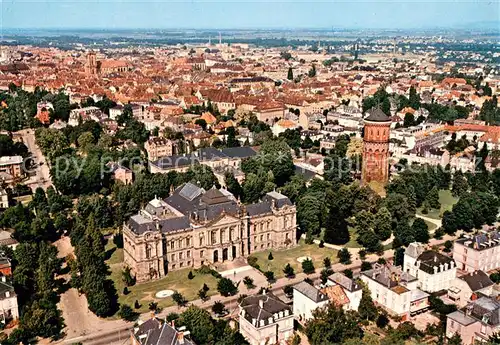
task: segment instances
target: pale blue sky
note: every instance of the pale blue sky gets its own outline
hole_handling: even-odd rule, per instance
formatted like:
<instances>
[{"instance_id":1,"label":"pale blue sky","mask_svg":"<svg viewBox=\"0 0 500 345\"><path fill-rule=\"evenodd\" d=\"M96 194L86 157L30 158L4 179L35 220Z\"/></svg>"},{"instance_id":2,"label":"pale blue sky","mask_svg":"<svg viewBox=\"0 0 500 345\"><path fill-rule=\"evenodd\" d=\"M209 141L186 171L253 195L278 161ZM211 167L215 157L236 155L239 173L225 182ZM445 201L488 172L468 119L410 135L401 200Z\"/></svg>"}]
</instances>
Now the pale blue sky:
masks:
<instances>
[{"instance_id":1,"label":"pale blue sky","mask_svg":"<svg viewBox=\"0 0 500 345\"><path fill-rule=\"evenodd\" d=\"M406 0L366 1L362 0L340 1L306 1L300 0L292 1L243 1L239 0L225 1L188 0L182 1L157 0L144 2L111 0L106 1L56 0L49 1L1 0L1 19L0 26L4 28L204 28L326 28L332 27L341 28L431 28L438 27L467 28L469 23L481 25L487 21L490 28L495 21L498 29L500 14L500 0L458 1L454 0L422 1Z\"/></svg>"}]
</instances>

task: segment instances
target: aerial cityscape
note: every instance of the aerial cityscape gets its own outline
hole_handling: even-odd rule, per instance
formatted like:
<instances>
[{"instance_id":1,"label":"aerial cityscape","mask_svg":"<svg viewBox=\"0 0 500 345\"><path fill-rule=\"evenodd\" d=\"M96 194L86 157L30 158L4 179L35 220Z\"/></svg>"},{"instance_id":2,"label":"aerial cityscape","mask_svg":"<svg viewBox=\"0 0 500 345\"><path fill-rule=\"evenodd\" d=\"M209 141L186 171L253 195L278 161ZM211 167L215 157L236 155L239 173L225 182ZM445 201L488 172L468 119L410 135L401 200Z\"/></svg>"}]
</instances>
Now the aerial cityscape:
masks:
<instances>
[{"instance_id":1,"label":"aerial cityscape","mask_svg":"<svg viewBox=\"0 0 500 345\"><path fill-rule=\"evenodd\" d=\"M0 345L37 344L86 345L455 345L500 344L500 2L496 1L456 2L373 1L327 2L283 1L208 1L92 2L58 0L50 1L3 1L0 9Z\"/></svg>"}]
</instances>

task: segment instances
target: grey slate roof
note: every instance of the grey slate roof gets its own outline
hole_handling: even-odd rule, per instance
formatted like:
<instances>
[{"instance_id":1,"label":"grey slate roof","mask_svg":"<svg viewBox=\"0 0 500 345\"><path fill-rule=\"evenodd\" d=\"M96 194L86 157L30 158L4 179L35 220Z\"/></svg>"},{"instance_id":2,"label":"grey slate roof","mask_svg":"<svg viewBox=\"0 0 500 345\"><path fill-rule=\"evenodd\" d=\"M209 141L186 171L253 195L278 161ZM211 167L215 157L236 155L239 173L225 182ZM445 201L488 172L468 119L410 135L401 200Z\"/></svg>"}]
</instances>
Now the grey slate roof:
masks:
<instances>
[{"instance_id":1,"label":"grey slate roof","mask_svg":"<svg viewBox=\"0 0 500 345\"><path fill-rule=\"evenodd\" d=\"M291 206L292 206L292 204L289 198L284 195L274 191L267 193L263 198L264 201L270 202L273 200L275 201L275 205L278 209L286 205Z\"/></svg>"},{"instance_id":2,"label":"grey slate roof","mask_svg":"<svg viewBox=\"0 0 500 345\"><path fill-rule=\"evenodd\" d=\"M291 206L293 205L289 198L277 192L273 191L268 193L264 196L262 201L257 203L247 205L246 208L248 216L253 216L262 214L266 214L271 212L272 204L273 200L276 208L280 208L286 205Z\"/></svg>"},{"instance_id":3,"label":"grey slate roof","mask_svg":"<svg viewBox=\"0 0 500 345\"><path fill-rule=\"evenodd\" d=\"M307 169L296 165L294 165L294 170L296 174L301 175L307 180L311 180L312 179L316 176L316 172Z\"/></svg>"},{"instance_id":4,"label":"grey slate roof","mask_svg":"<svg viewBox=\"0 0 500 345\"><path fill-rule=\"evenodd\" d=\"M500 245L500 232L496 231L491 231L487 233L479 233L471 238L473 239L467 238L458 239L456 242L479 251Z\"/></svg>"},{"instance_id":5,"label":"grey slate roof","mask_svg":"<svg viewBox=\"0 0 500 345\"><path fill-rule=\"evenodd\" d=\"M472 272L466 275L460 277L458 278L464 281L465 281L472 291L474 292L488 287L494 285L494 283L484 271L478 270L479 271Z\"/></svg>"},{"instance_id":6,"label":"grey slate roof","mask_svg":"<svg viewBox=\"0 0 500 345\"><path fill-rule=\"evenodd\" d=\"M402 271L397 267L390 267L385 266L369 270L361 272L361 274L366 276L379 283L389 288L393 288L403 283L414 281L418 278L413 276L406 272ZM393 273L399 276L399 280L393 280Z\"/></svg>"},{"instance_id":7,"label":"grey slate roof","mask_svg":"<svg viewBox=\"0 0 500 345\"><path fill-rule=\"evenodd\" d=\"M200 161L211 160L226 158L227 158L226 154L212 147L207 147L209 148L204 148L197 150L194 154Z\"/></svg>"},{"instance_id":8,"label":"grey slate roof","mask_svg":"<svg viewBox=\"0 0 500 345\"><path fill-rule=\"evenodd\" d=\"M416 242L414 242L409 244L405 251L405 255L407 255L415 259L422 254L424 250L420 243Z\"/></svg>"},{"instance_id":9,"label":"grey slate roof","mask_svg":"<svg viewBox=\"0 0 500 345\"><path fill-rule=\"evenodd\" d=\"M244 318L251 323L255 319L257 323L255 327L260 327L260 320L264 320L264 326L270 325L269 318L274 316L280 312L288 311L288 316L292 315L291 307L286 304L273 294L268 292L269 293L263 294L255 295L247 297L240 303L240 307L244 310ZM261 299L263 302L261 309L260 303Z\"/></svg>"},{"instance_id":10,"label":"grey slate roof","mask_svg":"<svg viewBox=\"0 0 500 345\"><path fill-rule=\"evenodd\" d=\"M198 157L191 155L172 155L174 156L163 157L156 161L149 163L156 166L161 169L169 169L183 167L199 163Z\"/></svg>"},{"instance_id":11,"label":"grey slate roof","mask_svg":"<svg viewBox=\"0 0 500 345\"><path fill-rule=\"evenodd\" d=\"M303 281L293 286L293 288L316 303L322 302L328 300L328 296L324 294L319 290L313 286Z\"/></svg>"},{"instance_id":12,"label":"grey slate roof","mask_svg":"<svg viewBox=\"0 0 500 345\"><path fill-rule=\"evenodd\" d=\"M157 225L163 233L180 230L190 229L190 223L188 217L184 216L172 218L164 219L160 219L157 221L153 221L141 215L135 215L130 218L128 222L128 226L137 234L142 234L148 231L158 231Z\"/></svg>"},{"instance_id":13,"label":"grey slate roof","mask_svg":"<svg viewBox=\"0 0 500 345\"><path fill-rule=\"evenodd\" d=\"M271 207L270 203L266 202L260 202L253 204L247 205L246 209L249 216L253 216L261 214L266 214L271 212Z\"/></svg>"},{"instance_id":14,"label":"grey slate roof","mask_svg":"<svg viewBox=\"0 0 500 345\"><path fill-rule=\"evenodd\" d=\"M219 217L223 213L238 217L243 209L237 202L232 194L218 190L214 187L207 191L191 183L186 183L175 190L172 195L163 200L154 199L148 203L145 208L137 214L129 218L128 225L136 234L142 234L147 231L152 231L159 230L163 232L167 232L187 229L191 228L191 221L209 222ZM263 215L272 212L272 205L273 201L276 208L280 208L286 205L292 205L291 201L285 196L276 192L270 192L265 196L263 201L258 203L246 206L247 214L251 216ZM183 215L177 215L179 211Z\"/></svg>"},{"instance_id":15,"label":"grey slate roof","mask_svg":"<svg viewBox=\"0 0 500 345\"><path fill-rule=\"evenodd\" d=\"M9 297L17 296L16 295L13 286L6 282L0 281L0 300L2 300L5 298L7 298L6 293L9 292ZM5 279L4 277L3 279Z\"/></svg>"},{"instance_id":16,"label":"grey slate roof","mask_svg":"<svg viewBox=\"0 0 500 345\"><path fill-rule=\"evenodd\" d=\"M365 120L375 122L390 122L391 118L384 113L379 106L368 111L369 115L365 118Z\"/></svg>"},{"instance_id":17,"label":"grey slate roof","mask_svg":"<svg viewBox=\"0 0 500 345\"><path fill-rule=\"evenodd\" d=\"M144 322L134 329L134 336L141 345L197 345L192 341L183 336L183 342L179 340L179 332L175 330L172 326L162 320L153 318Z\"/></svg>"},{"instance_id":18,"label":"grey slate roof","mask_svg":"<svg viewBox=\"0 0 500 345\"><path fill-rule=\"evenodd\" d=\"M466 308L471 308L471 316L476 318L480 320L485 323L495 326L500 323L500 303L494 299L489 297L482 297L470 303Z\"/></svg>"},{"instance_id":19,"label":"grey slate roof","mask_svg":"<svg viewBox=\"0 0 500 345\"><path fill-rule=\"evenodd\" d=\"M458 311L458 310L454 312L447 315L447 318L449 318L461 324L462 325L467 326L473 323L477 322L477 320L473 318L466 315L463 311Z\"/></svg>"},{"instance_id":20,"label":"grey slate roof","mask_svg":"<svg viewBox=\"0 0 500 345\"><path fill-rule=\"evenodd\" d=\"M440 253L433 251L429 250L424 252L418 256L417 261L420 261L420 265L419 269L429 274L435 274L434 267L436 267L439 269L440 265L448 264L449 269L451 267L451 263L455 263L453 259Z\"/></svg>"},{"instance_id":21,"label":"grey slate roof","mask_svg":"<svg viewBox=\"0 0 500 345\"><path fill-rule=\"evenodd\" d=\"M328 279L337 284L341 286L345 289L350 292L358 291L362 289L361 285L355 282L354 280L347 277L343 274L336 272L328 277Z\"/></svg>"},{"instance_id":22,"label":"grey slate roof","mask_svg":"<svg viewBox=\"0 0 500 345\"><path fill-rule=\"evenodd\" d=\"M165 200L166 203L180 212L187 216L192 215L199 217L200 220L205 220L209 221L214 219L220 215L223 211L229 214L236 215L240 210L236 201L223 194L214 188L206 192L195 186L196 190L189 191L190 195L185 189L187 184L176 189L172 195Z\"/></svg>"},{"instance_id":23,"label":"grey slate roof","mask_svg":"<svg viewBox=\"0 0 500 345\"><path fill-rule=\"evenodd\" d=\"M226 148L222 149L222 152L227 156L233 158L241 158L241 159L255 156L257 153L252 147L248 146L244 146L242 147L236 147Z\"/></svg>"}]
</instances>

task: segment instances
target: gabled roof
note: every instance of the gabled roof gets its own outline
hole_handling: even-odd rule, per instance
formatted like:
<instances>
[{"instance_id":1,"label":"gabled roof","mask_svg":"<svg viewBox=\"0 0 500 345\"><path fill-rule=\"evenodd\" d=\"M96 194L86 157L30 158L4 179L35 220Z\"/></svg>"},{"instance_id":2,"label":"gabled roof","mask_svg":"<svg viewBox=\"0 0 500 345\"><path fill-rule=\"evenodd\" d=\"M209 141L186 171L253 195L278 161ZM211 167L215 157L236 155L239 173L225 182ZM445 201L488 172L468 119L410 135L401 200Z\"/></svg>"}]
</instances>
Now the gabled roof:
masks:
<instances>
[{"instance_id":1,"label":"gabled roof","mask_svg":"<svg viewBox=\"0 0 500 345\"><path fill-rule=\"evenodd\" d=\"M134 330L134 338L142 345L196 345L193 341L184 337L181 332L179 332L166 322L156 318L152 318L137 326Z\"/></svg>"},{"instance_id":2,"label":"gabled roof","mask_svg":"<svg viewBox=\"0 0 500 345\"><path fill-rule=\"evenodd\" d=\"M494 283L484 271L478 270L465 275L458 278L465 282L473 292L478 291L480 290L488 287L494 285Z\"/></svg>"},{"instance_id":3,"label":"gabled roof","mask_svg":"<svg viewBox=\"0 0 500 345\"><path fill-rule=\"evenodd\" d=\"M273 294L268 292L269 293L263 294L255 295L244 298L240 305L243 311L240 315L244 317L248 322L253 323L254 318L256 322L256 327L260 327L262 319L264 327L275 322L277 316L281 312L283 317L292 316L292 311L290 307Z\"/></svg>"},{"instance_id":4,"label":"gabled roof","mask_svg":"<svg viewBox=\"0 0 500 345\"><path fill-rule=\"evenodd\" d=\"M345 289L350 292L358 291L362 289L361 285L355 282L354 280L347 277L343 274L338 272L329 276L328 279L329 280L341 286Z\"/></svg>"},{"instance_id":5,"label":"gabled roof","mask_svg":"<svg viewBox=\"0 0 500 345\"><path fill-rule=\"evenodd\" d=\"M322 302L328 300L328 297L322 292L318 289L308 283L307 283L303 281L293 286L294 289L311 300L316 303Z\"/></svg>"},{"instance_id":6,"label":"gabled roof","mask_svg":"<svg viewBox=\"0 0 500 345\"><path fill-rule=\"evenodd\" d=\"M335 286L328 286L322 289L321 292L322 292L328 296L329 300L333 302L337 305L342 306L350 303L350 301L342 286L338 285L333 285Z\"/></svg>"}]
</instances>

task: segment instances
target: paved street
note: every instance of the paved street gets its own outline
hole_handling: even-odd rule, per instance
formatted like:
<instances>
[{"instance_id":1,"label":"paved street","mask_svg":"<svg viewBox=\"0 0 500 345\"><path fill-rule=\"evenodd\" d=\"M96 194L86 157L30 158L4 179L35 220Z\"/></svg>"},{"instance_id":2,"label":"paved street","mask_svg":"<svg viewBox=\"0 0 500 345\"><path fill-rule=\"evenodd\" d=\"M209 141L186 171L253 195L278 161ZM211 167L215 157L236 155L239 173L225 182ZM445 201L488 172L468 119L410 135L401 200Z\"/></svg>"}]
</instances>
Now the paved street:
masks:
<instances>
[{"instance_id":1,"label":"paved street","mask_svg":"<svg viewBox=\"0 0 500 345\"><path fill-rule=\"evenodd\" d=\"M128 323L121 320L114 320L110 321L102 319L98 328L100 330L91 334L71 337L56 343L67 345L77 342L81 342L86 345L120 345L124 344L124 337L127 333L123 331L132 328L132 323ZM189 305L195 305L205 309L210 310L215 301L222 301L230 312L229 316L236 317L238 312L238 296L223 297L219 295L212 296L208 301L196 300L189 303ZM313 280L318 280L323 267L316 267L316 273L309 275L302 273L298 273L293 279L281 278L272 285L271 291L280 298L285 298L283 290L284 286L298 283L308 277ZM350 269L355 272L359 272L361 260L356 259L349 265L336 264L331 267L336 272L340 272L346 269ZM179 313L185 308L180 308L176 306L172 306L161 311L156 317L163 318L172 312ZM256 294L261 286L258 286L248 291L245 286L240 284L240 290L239 294ZM389 260L394 255L392 250L384 252L384 257ZM374 262L378 259L378 255L370 255L366 260ZM146 320L151 317L150 313L145 313L140 316L140 320ZM83 314L79 316L85 318Z\"/></svg>"},{"instance_id":2,"label":"paved street","mask_svg":"<svg viewBox=\"0 0 500 345\"><path fill-rule=\"evenodd\" d=\"M65 311L64 315L73 326L77 322L87 326L83 327L86 331L81 333L69 331L68 338L55 343L59 344L70 345L77 342L81 342L86 345L121 345L126 344L129 340L129 331L133 326L132 324L121 320L109 320L101 319L90 313L87 308L77 307L81 304L76 302L76 308L71 307L71 312ZM197 300L190 302L189 305L195 305L205 309L210 310L215 301L219 301L223 302L230 313L227 317L237 317L238 311L238 306L237 299L240 294L245 294L249 295L257 293L260 287L268 285L266 281L263 285L264 279L254 279L257 286L249 291L241 282L239 288L239 292L238 296L223 297L219 295L212 296L208 301ZM298 283L308 277L314 281L318 281L322 267L317 265L315 274L307 275L303 273L299 273L292 279L283 278L276 281L271 287L271 291L280 298L285 299L283 288L284 286ZM332 265L333 272L341 272L347 269L351 269L356 274L360 272L361 260L357 256L353 255L351 264L345 265L339 263ZM239 271L234 276L228 275L229 278L236 279L241 279L247 275L255 276L256 270L252 268L251 271L241 267ZM156 317L163 318L172 312L180 313L185 309L176 306L172 306L161 311ZM447 235L440 240L432 239L429 244L431 246L441 245L447 240L452 240L456 238ZM68 298L74 301L83 299L86 303L86 298L82 296L71 298L68 296L62 296L63 303L70 304ZM55 244L63 256L67 254L68 247L61 243ZM386 250L383 256L386 260L392 259L394 254L394 250ZM366 261L375 262L379 259L379 256L372 254L367 256ZM140 320L146 320L151 317L150 313L145 313L140 316ZM90 329L94 330L92 333L88 333ZM259 271L256 273L263 276ZM94 325L88 329L89 325Z\"/></svg>"},{"instance_id":3,"label":"paved street","mask_svg":"<svg viewBox=\"0 0 500 345\"><path fill-rule=\"evenodd\" d=\"M33 129L27 129L16 132L15 134L21 136L23 142L27 147L32 156L35 165L34 170L35 174L29 178L25 184L30 186L34 190L39 187L46 189L52 185L50 174L50 170L48 164L45 159L39 147L36 145L34 131Z\"/></svg>"}]
</instances>

